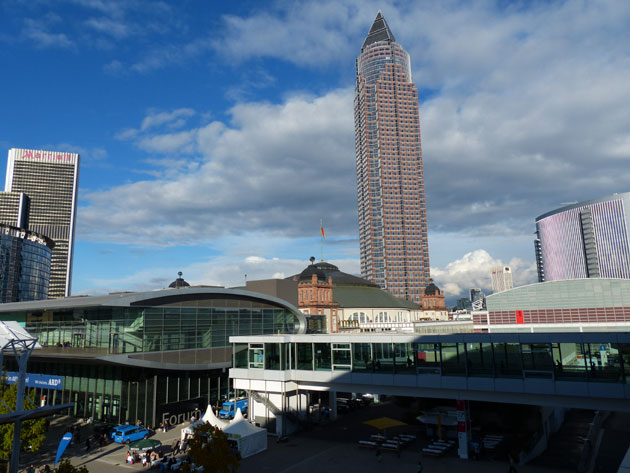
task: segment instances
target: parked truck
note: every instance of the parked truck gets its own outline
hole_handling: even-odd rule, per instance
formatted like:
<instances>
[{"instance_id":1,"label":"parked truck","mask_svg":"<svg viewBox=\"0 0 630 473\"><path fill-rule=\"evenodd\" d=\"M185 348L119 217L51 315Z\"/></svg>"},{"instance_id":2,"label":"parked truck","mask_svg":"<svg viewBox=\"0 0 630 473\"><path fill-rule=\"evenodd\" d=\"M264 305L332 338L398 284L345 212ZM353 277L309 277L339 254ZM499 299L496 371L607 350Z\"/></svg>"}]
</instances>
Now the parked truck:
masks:
<instances>
[{"instance_id":1,"label":"parked truck","mask_svg":"<svg viewBox=\"0 0 630 473\"><path fill-rule=\"evenodd\" d=\"M224 419L230 419L234 418L237 409L240 409L243 415L247 415L248 405L248 398L241 398L239 399L232 399L227 401L223 403L220 411L218 417Z\"/></svg>"}]
</instances>

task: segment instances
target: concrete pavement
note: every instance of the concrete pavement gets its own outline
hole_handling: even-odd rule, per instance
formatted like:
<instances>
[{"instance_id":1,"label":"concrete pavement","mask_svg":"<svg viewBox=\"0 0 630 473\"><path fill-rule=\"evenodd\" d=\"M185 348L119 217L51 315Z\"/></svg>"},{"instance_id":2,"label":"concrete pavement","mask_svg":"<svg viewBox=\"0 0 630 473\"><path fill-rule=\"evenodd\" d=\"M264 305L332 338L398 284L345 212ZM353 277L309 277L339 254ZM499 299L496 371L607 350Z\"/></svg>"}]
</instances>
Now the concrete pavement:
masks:
<instances>
[{"instance_id":1,"label":"concrete pavement","mask_svg":"<svg viewBox=\"0 0 630 473\"><path fill-rule=\"evenodd\" d=\"M242 461L240 473L347 473L416 472L418 460L422 461L425 473L452 471L459 473L506 473L508 469L507 461L470 461L457 459L454 451L444 457L421 457L419 452L426 441L419 425L409 425L399 429L418 434L418 440L400 453L400 457L394 452L383 452L382 462L378 461L374 451L361 449L356 442L360 439L367 439L375 430L363 423L366 418L376 418L389 411L385 404L351 412L341 417L336 421L293 436L286 443L276 443L275 437L268 436L268 450ZM85 436L94 427L82 424L82 440L78 445L72 446L64 456L77 466L85 465L91 473L112 473L116 471L144 470L141 464L129 465L125 463L126 446L113 443L100 448L96 444L89 452L85 451ZM32 462L37 469L47 463L52 466L58 443L68 425L75 420L60 417L53 422L42 454L21 456L23 468ZM186 425L179 425L165 433L157 432L153 437L169 447L180 436L180 430ZM520 473L569 473L571 470L556 470L526 465L518 469Z\"/></svg>"}]
</instances>

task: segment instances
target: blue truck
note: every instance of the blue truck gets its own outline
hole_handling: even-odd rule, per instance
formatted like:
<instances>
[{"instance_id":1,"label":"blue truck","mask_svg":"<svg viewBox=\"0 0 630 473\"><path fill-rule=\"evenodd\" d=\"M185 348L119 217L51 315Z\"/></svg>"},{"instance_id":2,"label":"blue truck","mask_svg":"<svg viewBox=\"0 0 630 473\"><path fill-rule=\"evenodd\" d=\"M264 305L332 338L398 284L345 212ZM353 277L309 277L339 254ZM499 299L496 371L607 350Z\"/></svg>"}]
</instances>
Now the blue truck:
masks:
<instances>
[{"instance_id":1,"label":"blue truck","mask_svg":"<svg viewBox=\"0 0 630 473\"><path fill-rule=\"evenodd\" d=\"M223 403L220 411L218 417L224 419L230 419L234 418L237 409L240 409L243 415L247 415L248 405L248 398L241 398L239 399L232 399Z\"/></svg>"}]
</instances>

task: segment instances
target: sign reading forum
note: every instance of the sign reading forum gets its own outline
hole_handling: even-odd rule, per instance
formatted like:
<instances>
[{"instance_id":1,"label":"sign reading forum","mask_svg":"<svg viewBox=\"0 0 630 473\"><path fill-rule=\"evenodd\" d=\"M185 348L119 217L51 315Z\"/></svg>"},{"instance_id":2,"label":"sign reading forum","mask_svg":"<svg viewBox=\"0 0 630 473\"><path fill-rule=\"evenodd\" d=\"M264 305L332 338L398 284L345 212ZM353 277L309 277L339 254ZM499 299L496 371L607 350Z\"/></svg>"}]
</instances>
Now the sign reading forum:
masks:
<instances>
[{"instance_id":1,"label":"sign reading forum","mask_svg":"<svg viewBox=\"0 0 630 473\"><path fill-rule=\"evenodd\" d=\"M54 376L37 374L28 374L27 372L25 385L28 387L62 390L63 382L62 377L58 376ZM13 384L17 383L18 373L16 372L6 372L6 384Z\"/></svg>"}]
</instances>

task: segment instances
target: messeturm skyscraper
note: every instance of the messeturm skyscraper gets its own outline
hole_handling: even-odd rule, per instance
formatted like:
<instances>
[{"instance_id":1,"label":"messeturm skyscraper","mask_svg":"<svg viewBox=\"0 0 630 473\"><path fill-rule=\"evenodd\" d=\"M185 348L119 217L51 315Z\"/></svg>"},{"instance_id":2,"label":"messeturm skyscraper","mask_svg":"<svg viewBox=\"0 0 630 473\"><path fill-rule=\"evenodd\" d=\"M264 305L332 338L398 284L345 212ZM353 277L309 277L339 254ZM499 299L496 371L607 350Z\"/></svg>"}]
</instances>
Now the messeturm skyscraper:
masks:
<instances>
[{"instance_id":1,"label":"messeturm skyscraper","mask_svg":"<svg viewBox=\"0 0 630 473\"><path fill-rule=\"evenodd\" d=\"M361 269L362 277L371 280L397 297L419 302L430 277L426 211L420 131L418 92L412 78L409 54L396 41L380 10L363 44L360 56L356 59L355 131L359 218Z\"/></svg>"},{"instance_id":2,"label":"messeturm skyscraper","mask_svg":"<svg viewBox=\"0 0 630 473\"><path fill-rule=\"evenodd\" d=\"M5 188L5 192L0 194L0 223L18 226L43 235L55 241L52 257L48 298L58 298L70 295L72 270L73 248L79 169L79 155L74 153L21 149L9 149Z\"/></svg>"}]
</instances>

